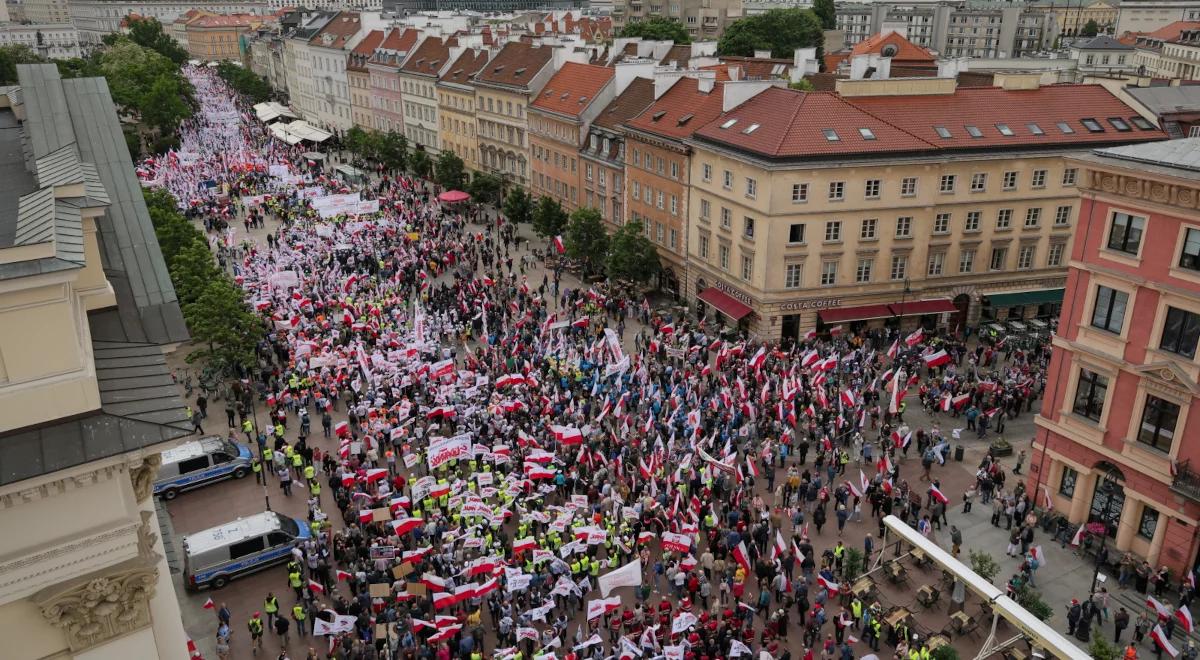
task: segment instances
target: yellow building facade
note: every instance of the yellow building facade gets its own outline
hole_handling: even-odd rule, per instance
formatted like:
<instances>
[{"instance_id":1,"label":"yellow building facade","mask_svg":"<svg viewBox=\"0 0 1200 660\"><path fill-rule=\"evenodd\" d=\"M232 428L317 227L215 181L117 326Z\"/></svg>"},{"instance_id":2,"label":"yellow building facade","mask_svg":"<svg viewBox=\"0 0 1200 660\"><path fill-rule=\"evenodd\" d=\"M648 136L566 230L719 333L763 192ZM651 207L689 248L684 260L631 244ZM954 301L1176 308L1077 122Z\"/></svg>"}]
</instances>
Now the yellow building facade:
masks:
<instances>
[{"instance_id":1,"label":"yellow building facade","mask_svg":"<svg viewBox=\"0 0 1200 660\"><path fill-rule=\"evenodd\" d=\"M953 331L991 321L1033 317L1062 292L1078 206L1077 168L1065 165L1062 156L1082 148L1071 143L1162 138L1157 128L1137 129L1128 123L1135 113L1101 88L1077 88L1078 110L1051 88L1023 90L1028 103L1045 103L1053 107L1027 113L1012 104L1010 89L954 90L950 79L937 94L905 96L892 80L871 90L859 85L853 93L804 94L774 87L702 128L689 142L692 147L686 297L765 338L794 339L811 329L890 323L938 325ZM1090 132L1091 114L1115 118L1126 131L1107 125L1105 132ZM974 117L988 105L996 108L992 116L966 126L960 117ZM947 142L966 150L950 157ZM793 151L767 154L778 143Z\"/></svg>"}]
</instances>

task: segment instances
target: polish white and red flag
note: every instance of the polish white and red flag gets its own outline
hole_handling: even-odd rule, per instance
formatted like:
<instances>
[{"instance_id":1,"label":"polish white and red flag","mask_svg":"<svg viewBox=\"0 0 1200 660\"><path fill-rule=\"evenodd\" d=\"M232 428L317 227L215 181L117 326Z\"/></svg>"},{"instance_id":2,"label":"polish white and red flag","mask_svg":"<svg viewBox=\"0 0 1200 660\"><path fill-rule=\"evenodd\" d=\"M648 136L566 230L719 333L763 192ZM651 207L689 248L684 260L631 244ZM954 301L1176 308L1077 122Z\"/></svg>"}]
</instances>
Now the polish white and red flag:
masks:
<instances>
[{"instance_id":1,"label":"polish white and red flag","mask_svg":"<svg viewBox=\"0 0 1200 660\"><path fill-rule=\"evenodd\" d=\"M829 579L822 575L818 575L818 581L821 586L827 590L830 596L835 596L839 594L840 590L840 586L838 582Z\"/></svg>"},{"instance_id":2,"label":"polish white and red flag","mask_svg":"<svg viewBox=\"0 0 1200 660\"><path fill-rule=\"evenodd\" d=\"M554 247L559 254L565 253L565 248L562 237L560 235L556 235L553 240Z\"/></svg>"},{"instance_id":3,"label":"polish white and red flag","mask_svg":"<svg viewBox=\"0 0 1200 660\"><path fill-rule=\"evenodd\" d=\"M924 329L919 327L912 333L905 337L905 342L910 348L921 342L924 338Z\"/></svg>"},{"instance_id":4,"label":"polish white and red flag","mask_svg":"<svg viewBox=\"0 0 1200 660\"><path fill-rule=\"evenodd\" d=\"M764 365L767 354L766 347L762 346L751 359L750 363L753 369L758 370Z\"/></svg>"},{"instance_id":5,"label":"polish white and red flag","mask_svg":"<svg viewBox=\"0 0 1200 660\"><path fill-rule=\"evenodd\" d=\"M308 587L310 591L317 593L324 594L325 590L324 586L320 583L310 579L308 582Z\"/></svg>"},{"instance_id":6,"label":"polish white and red flag","mask_svg":"<svg viewBox=\"0 0 1200 660\"><path fill-rule=\"evenodd\" d=\"M1156 624L1151 632L1151 636L1159 648L1173 658L1179 656L1179 651L1173 646L1160 625Z\"/></svg>"},{"instance_id":7,"label":"polish white and red flag","mask_svg":"<svg viewBox=\"0 0 1200 660\"><path fill-rule=\"evenodd\" d=\"M745 570L747 574L751 573L752 569L748 552L743 540L733 549L733 555L736 562Z\"/></svg>"},{"instance_id":8,"label":"polish white and red flag","mask_svg":"<svg viewBox=\"0 0 1200 660\"><path fill-rule=\"evenodd\" d=\"M761 475L758 467L753 457L748 455L745 459L748 473L757 479Z\"/></svg>"},{"instance_id":9,"label":"polish white and red flag","mask_svg":"<svg viewBox=\"0 0 1200 660\"><path fill-rule=\"evenodd\" d=\"M854 391L849 389L841 391L841 400L844 406L848 408L852 408L858 406L860 403Z\"/></svg>"},{"instance_id":10,"label":"polish white and red flag","mask_svg":"<svg viewBox=\"0 0 1200 660\"><path fill-rule=\"evenodd\" d=\"M1175 616L1184 628L1189 634L1193 632L1194 628L1194 622L1190 610L1187 605L1180 605L1175 612Z\"/></svg>"},{"instance_id":11,"label":"polish white and red flag","mask_svg":"<svg viewBox=\"0 0 1200 660\"><path fill-rule=\"evenodd\" d=\"M943 494L941 490L937 486L931 485L929 488L929 493L932 498L944 504L949 504L949 498Z\"/></svg>"},{"instance_id":12,"label":"polish white and red flag","mask_svg":"<svg viewBox=\"0 0 1200 660\"><path fill-rule=\"evenodd\" d=\"M776 536L772 553L772 558L777 559L785 553L787 549L787 545L780 529L776 529Z\"/></svg>"},{"instance_id":13,"label":"polish white and red flag","mask_svg":"<svg viewBox=\"0 0 1200 660\"><path fill-rule=\"evenodd\" d=\"M895 359L898 354L899 339L893 341L893 344L888 348L887 355L889 359Z\"/></svg>"},{"instance_id":14,"label":"polish white and red flag","mask_svg":"<svg viewBox=\"0 0 1200 660\"><path fill-rule=\"evenodd\" d=\"M581 429L573 427L556 426L551 426L551 430L556 440L565 445L582 444L583 436Z\"/></svg>"},{"instance_id":15,"label":"polish white and red flag","mask_svg":"<svg viewBox=\"0 0 1200 660\"><path fill-rule=\"evenodd\" d=\"M951 359L948 353L943 349L942 349L928 355L923 356L923 360L928 368L934 368L949 363Z\"/></svg>"},{"instance_id":16,"label":"polish white and red flag","mask_svg":"<svg viewBox=\"0 0 1200 660\"><path fill-rule=\"evenodd\" d=\"M1147 606L1155 610L1159 620L1165 620L1171 616L1170 610L1162 603L1152 596L1147 595L1146 602Z\"/></svg>"}]
</instances>

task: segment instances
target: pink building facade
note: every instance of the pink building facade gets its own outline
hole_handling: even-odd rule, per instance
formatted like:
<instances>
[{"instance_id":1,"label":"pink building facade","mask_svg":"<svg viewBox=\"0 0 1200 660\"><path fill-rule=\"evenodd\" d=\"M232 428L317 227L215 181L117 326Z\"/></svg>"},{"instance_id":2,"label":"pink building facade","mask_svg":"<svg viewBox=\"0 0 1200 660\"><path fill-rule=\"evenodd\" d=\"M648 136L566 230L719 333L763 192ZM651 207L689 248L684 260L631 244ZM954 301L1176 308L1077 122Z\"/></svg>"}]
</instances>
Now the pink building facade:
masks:
<instances>
[{"instance_id":1,"label":"pink building facade","mask_svg":"<svg viewBox=\"0 0 1200 660\"><path fill-rule=\"evenodd\" d=\"M1027 485L1041 507L1049 501L1074 523L1103 522L1109 531L1109 547L1170 568L1174 580L1196 567L1200 528L1200 339L1200 171L1190 161L1200 149L1200 138L1105 149L1072 159L1079 168L1080 222L1074 238L1067 287L1034 446L1034 453Z\"/></svg>"}]
</instances>

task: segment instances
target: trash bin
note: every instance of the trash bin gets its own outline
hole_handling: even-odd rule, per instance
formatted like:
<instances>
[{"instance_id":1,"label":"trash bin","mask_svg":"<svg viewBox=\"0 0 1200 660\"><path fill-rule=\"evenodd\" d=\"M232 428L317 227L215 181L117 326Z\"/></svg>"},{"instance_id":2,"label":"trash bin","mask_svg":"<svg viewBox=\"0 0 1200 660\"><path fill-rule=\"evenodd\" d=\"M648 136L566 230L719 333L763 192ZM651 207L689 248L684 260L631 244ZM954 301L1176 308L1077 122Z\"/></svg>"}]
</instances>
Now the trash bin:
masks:
<instances>
[{"instance_id":1,"label":"trash bin","mask_svg":"<svg viewBox=\"0 0 1200 660\"><path fill-rule=\"evenodd\" d=\"M962 462L964 457L964 449L962 445L955 446L954 457L955 461Z\"/></svg>"}]
</instances>

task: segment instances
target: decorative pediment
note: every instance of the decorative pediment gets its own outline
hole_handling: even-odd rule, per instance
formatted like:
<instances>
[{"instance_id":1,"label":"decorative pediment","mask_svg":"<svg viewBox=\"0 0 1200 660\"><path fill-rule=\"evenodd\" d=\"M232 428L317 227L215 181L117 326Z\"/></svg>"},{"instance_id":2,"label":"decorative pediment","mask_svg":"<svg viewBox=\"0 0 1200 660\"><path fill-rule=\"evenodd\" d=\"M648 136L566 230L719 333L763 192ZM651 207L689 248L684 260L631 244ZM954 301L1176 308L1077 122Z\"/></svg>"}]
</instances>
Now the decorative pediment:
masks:
<instances>
[{"instance_id":1,"label":"decorative pediment","mask_svg":"<svg viewBox=\"0 0 1200 660\"><path fill-rule=\"evenodd\" d=\"M151 621L149 602L154 596L158 573L154 564L140 558L49 588L35 595L32 599L40 608L44 617L53 625L63 630L72 652L79 653L116 637L150 625Z\"/></svg>"},{"instance_id":2,"label":"decorative pediment","mask_svg":"<svg viewBox=\"0 0 1200 660\"><path fill-rule=\"evenodd\" d=\"M1150 381L1170 388L1187 391L1194 396L1200 396L1200 385L1187 373L1175 363L1168 361L1162 361L1132 368L1134 372L1150 378Z\"/></svg>"}]
</instances>

